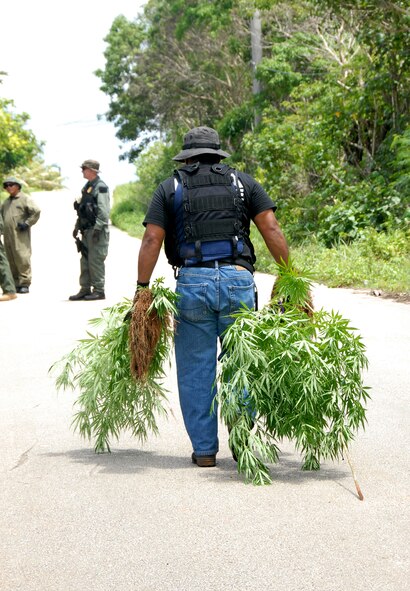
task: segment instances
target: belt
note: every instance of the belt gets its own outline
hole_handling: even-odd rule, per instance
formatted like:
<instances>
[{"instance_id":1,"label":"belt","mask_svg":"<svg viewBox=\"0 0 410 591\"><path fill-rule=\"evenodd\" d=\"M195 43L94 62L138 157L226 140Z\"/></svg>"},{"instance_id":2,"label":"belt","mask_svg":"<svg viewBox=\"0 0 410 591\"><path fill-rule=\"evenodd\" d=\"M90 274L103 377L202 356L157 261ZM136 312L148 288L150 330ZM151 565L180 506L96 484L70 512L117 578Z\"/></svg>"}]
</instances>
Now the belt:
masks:
<instances>
[{"instance_id":1,"label":"belt","mask_svg":"<svg viewBox=\"0 0 410 591\"><path fill-rule=\"evenodd\" d=\"M211 261L206 261L197 263L193 265L185 265L182 267L187 268L216 268L224 266L233 266L238 270L249 270L244 267L244 266L236 264L233 262L215 260Z\"/></svg>"},{"instance_id":2,"label":"belt","mask_svg":"<svg viewBox=\"0 0 410 591\"><path fill-rule=\"evenodd\" d=\"M210 261L205 261L201 262L191 265L183 265L186 267L200 267L211 268L215 268L223 266L234 265L234 263L232 262L222 261L216 260L212 260Z\"/></svg>"}]
</instances>

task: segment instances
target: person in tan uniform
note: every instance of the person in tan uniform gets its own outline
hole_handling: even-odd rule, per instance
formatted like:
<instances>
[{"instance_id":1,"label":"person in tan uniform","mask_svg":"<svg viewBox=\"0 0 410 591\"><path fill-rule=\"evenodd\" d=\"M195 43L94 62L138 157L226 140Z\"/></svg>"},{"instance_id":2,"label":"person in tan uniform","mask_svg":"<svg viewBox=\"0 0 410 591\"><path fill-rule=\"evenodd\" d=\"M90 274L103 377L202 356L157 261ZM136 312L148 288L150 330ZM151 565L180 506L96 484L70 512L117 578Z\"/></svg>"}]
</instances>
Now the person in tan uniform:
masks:
<instances>
[{"instance_id":1,"label":"person in tan uniform","mask_svg":"<svg viewBox=\"0 0 410 591\"><path fill-rule=\"evenodd\" d=\"M16 288L17 293L25 294L29 292L32 277L31 264L31 228L38 220L40 216L40 209L31 197L25 194L21 191L22 183L14 177L4 179L3 188L8 192L9 196L1 205L1 211L4 222L4 243L5 249Z\"/></svg>"},{"instance_id":2,"label":"person in tan uniform","mask_svg":"<svg viewBox=\"0 0 410 591\"><path fill-rule=\"evenodd\" d=\"M3 293L0 297L0 301L7 301L15 299L17 298L15 284L13 279L10 267L5 250L1 237L3 233L3 218L0 211L0 286L3 292Z\"/></svg>"}]
</instances>

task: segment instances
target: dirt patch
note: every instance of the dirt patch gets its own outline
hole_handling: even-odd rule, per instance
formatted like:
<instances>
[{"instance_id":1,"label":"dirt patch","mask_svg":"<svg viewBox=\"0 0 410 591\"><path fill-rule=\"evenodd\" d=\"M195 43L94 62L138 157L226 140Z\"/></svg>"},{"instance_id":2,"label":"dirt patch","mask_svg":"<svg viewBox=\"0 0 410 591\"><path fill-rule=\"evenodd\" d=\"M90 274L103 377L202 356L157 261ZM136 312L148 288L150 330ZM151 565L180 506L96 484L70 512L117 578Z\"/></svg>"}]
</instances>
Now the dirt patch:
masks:
<instances>
[{"instance_id":1,"label":"dirt patch","mask_svg":"<svg viewBox=\"0 0 410 591\"><path fill-rule=\"evenodd\" d=\"M383 297L385 299L391 299L398 302L403 303L410 303L410 293L386 293L382 292L379 296L379 297ZM372 293L371 295L376 295Z\"/></svg>"},{"instance_id":2,"label":"dirt patch","mask_svg":"<svg viewBox=\"0 0 410 591\"><path fill-rule=\"evenodd\" d=\"M367 294L371 296L378 297L391 300L402 303L410 303L410 293L404 292L402 293L386 292L377 289L365 290L354 289L353 291L360 293Z\"/></svg>"}]
</instances>

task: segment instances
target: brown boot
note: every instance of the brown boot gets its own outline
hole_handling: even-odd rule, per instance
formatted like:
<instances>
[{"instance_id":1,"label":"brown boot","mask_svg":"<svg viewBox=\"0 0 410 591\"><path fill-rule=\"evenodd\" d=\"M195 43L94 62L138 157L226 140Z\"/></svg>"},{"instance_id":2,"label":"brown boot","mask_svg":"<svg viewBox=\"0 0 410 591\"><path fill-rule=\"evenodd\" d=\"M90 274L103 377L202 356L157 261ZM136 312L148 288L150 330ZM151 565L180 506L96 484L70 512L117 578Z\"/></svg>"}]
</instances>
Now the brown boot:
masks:
<instances>
[{"instance_id":1,"label":"brown boot","mask_svg":"<svg viewBox=\"0 0 410 591\"><path fill-rule=\"evenodd\" d=\"M1 296L0 297L0 301L7 301L12 300L17 298L17 297L16 293L5 293Z\"/></svg>"},{"instance_id":2,"label":"brown boot","mask_svg":"<svg viewBox=\"0 0 410 591\"><path fill-rule=\"evenodd\" d=\"M194 453L192 453L191 460L192 458L192 463L193 463L200 467L215 467L216 463L216 454L203 456L198 456Z\"/></svg>"}]
</instances>

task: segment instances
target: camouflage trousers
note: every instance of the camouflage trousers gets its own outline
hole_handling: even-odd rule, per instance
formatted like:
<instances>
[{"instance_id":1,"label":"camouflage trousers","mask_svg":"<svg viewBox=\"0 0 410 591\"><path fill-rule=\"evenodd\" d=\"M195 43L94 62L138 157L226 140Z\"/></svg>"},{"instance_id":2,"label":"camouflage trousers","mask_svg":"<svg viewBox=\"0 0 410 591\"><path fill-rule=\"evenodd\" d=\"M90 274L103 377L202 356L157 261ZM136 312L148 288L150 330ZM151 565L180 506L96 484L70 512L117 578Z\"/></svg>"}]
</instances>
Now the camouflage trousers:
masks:
<instances>
[{"instance_id":1,"label":"camouflage trousers","mask_svg":"<svg viewBox=\"0 0 410 591\"><path fill-rule=\"evenodd\" d=\"M4 246L0 240L0 286L4 293L16 293L16 288L11 271L8 259L5 250Z\"/></svg>"}]
</instances>

